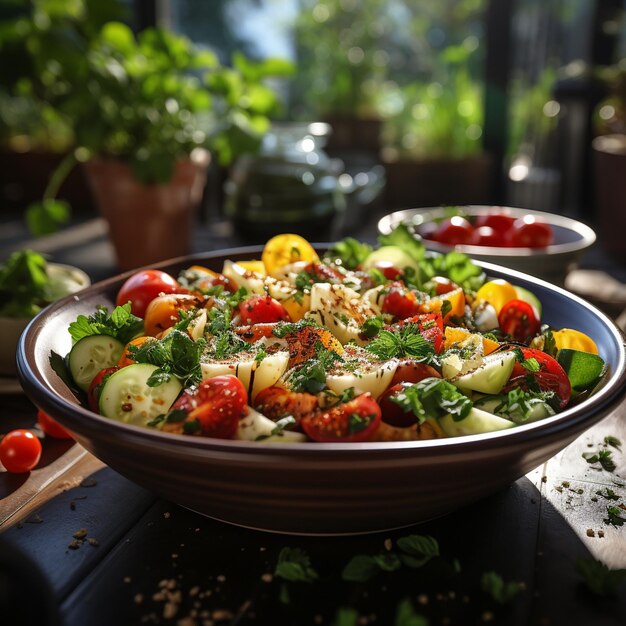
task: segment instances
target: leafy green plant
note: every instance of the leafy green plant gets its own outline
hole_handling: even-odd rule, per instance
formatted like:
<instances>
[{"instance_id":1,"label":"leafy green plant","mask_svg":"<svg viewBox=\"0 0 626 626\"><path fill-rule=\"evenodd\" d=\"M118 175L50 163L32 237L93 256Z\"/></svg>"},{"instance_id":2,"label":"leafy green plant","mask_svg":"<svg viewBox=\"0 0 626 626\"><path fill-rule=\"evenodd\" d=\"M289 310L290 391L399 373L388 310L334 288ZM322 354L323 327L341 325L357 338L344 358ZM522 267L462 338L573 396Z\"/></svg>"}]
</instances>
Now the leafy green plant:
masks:
<instances>
[{"instance_id":1,"label":"leafy green plant","mask_svg":"<svg viewBox=\"0 0 626 626\"><path fill-rule=\"evenodd\" d=\"M241 153L255 150L269 125L269 115L277 111L279 104L276 92L265 84L265 78L289 75L292 69L290 62L274 59L253 63L241 54L234 54L231 67L222 66L213 52L194 46L188 39L163 29L147 29L136 36L124 22L98 20L81 29L80 10L94 9L94 3L86 0L72 0L74 15L58 17L58 2L40 0L34 4L32 14L19 20L22 29L35 33L30 68L13 86L28 83L28 92L38 105L49 106L71 131L73 150L52 177L42 202L28 208L29 225L38 234L49 232L67 217L67 208L54 200L62 179L76 162L96 157L118 159L129 163L136 178L143 183L165 183L170 179L176 161L187 156L196 148L206 148L214 152L224 165ZM41 30L40 26L55 24L59 20L67 26L58 42L53 26ZM67 51L67 28L77 43Z\"/></svg>"}]
</instances>

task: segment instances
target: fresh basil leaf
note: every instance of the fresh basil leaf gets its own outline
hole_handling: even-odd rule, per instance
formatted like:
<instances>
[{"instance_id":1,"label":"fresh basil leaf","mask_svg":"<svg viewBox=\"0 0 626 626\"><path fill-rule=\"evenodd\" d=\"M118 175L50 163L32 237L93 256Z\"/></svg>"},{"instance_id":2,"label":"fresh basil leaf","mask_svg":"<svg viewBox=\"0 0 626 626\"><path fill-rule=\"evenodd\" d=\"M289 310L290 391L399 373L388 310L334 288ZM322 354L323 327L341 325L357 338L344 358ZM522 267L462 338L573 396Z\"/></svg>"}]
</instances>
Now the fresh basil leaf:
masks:
<instances>
[{"instance_id":1,"label":"fresh basil leaf","mask_svg":"<svg viewBox=\"0 0 626 626\"><path fill-rule=\"evenodd\" d=\"M416 612L410 599L406 598L398 604L395 617L394 626L429 626L429 620Z\"/></svg>"},{"instance_id":2,"label":"fresh basil leaf","mask_svg":"<svg viewBox=\"0 0 626 626\"><path fill-rule=\"evenodd\" d=\"M374 557L367 555L356 555L347 563L342 572L342 579L351 582L367 582L376 576L381 571Z\"/></svg>"},{"instance_id":3,"label":"fresh basil leaf","mask_svg":"<svg viewBox=\"0 0 626 626\"><path fill-rule=\"evenodd\" d=\"M311 565L309 557L303 549L286 547L281 550L275 570L275 576L291 582L313 582L319 578L318 574Z\"/></svg>"},{"instance_id":4,"label":"fresh basil leaf","mask_svg":"<svg viewBox=\"0 0 626 626\"><path fill-rule=\"evenodd\" d=\"M505 583L500 575L492 571L483 573L481 580L481 586L482 590L490 595L494 600L500 604L505 604L509 602L524 589L524 584L512 581Z\"/></svg>"}]
</instances>

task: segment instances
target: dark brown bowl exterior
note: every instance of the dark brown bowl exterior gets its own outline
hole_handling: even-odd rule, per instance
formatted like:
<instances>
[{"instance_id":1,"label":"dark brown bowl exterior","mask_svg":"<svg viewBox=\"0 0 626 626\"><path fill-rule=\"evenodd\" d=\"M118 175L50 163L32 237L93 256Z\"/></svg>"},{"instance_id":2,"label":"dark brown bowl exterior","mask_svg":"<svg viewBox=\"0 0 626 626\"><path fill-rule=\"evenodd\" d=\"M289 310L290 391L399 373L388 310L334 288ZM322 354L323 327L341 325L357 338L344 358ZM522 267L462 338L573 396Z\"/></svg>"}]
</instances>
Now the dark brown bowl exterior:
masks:
<instances>
[{"instance_id":1,"label":"dark brown bowl exterior","mask_svg":"<svg viewBox=\"0 0 626 626\"><path fill-rule=\"evenodd\" d=\"M54 304L32 321L22 336L18 351L18 371L23 387L35 403L72 431L85 448L123 475L173 502L226 522L270 531L303 534L333 534L370 532L404 526L448 513L499 489L543 463L621 403L626 387L625 349L619 332L604 315L565 291L522 274L483 264L490 277L503 277L532 290L543 302L545 320L554 325L577 328L593 336L610 368L610 377L596 394L579 405L552 418L499 433L423 442L342 444L263 444L172 435L112 421L86 410L53 370L48 359L52 351L65 356L71 344L67 328L79 313L91 314L98 303L112 308L118 288L130 273L97 284L79 294ZM174 274L195 262L220 270L224 259L259 258L260 248L249 248L176 259L156 266Z\"/></svg>"}]
</instances>

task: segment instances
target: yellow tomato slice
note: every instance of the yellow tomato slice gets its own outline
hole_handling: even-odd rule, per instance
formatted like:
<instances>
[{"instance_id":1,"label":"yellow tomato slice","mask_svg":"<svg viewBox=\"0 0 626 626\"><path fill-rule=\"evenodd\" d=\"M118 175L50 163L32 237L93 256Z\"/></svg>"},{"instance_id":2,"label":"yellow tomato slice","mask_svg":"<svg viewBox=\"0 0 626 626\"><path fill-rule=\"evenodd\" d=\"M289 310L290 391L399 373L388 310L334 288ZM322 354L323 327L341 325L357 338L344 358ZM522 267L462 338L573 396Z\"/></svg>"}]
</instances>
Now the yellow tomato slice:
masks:
<instances>
[{"instance_id":1,"label":"yellow tomato slice","mask_svg":"<svg viewBox=\"0 0 626 626\"><path fill-rule=\"evenodd\" d=\"M260 260L250 260L248 261L238 261L237 263L246 270L264 276L266 275L266 271L265 264Z\"/></svg>"},{"instance_id":2,"label":"yellow tomato slice","mask_svg":"<svg viewBox=\"0 0 626 626\"><path fill-rule=\"evenodd\" d=\"M313 262L319 262L319 257L309 242L302 237L296 234L281 234L270 239L266 244L262 253L262 261L265 267L267 274L271 275L277 270L289 264L300 261Z\"/></svg>"},{"instance_id":3,"label":"yellow tomato slice","mask_svg":"<svg viewBox=\"0 0 626 626\"><path fill-rule=\"evenodd\" d=\"M587 335L579 331L565 328L557 331L553 331L553 336L558 350L564 349L573 349L598 355L598 348L594 341Z\"/></svg>"},{"instance_id":4,"label":"yellow tomato slice","mask_svg":"<svg viewBox=\"0 0 626 626\"><path fill-rule=\"evenodd\" d=\"M301 298L298 298L291 296L281 301L281 303L288 313L292 321L296 322L303 318L310 308L310 294L301 294Z\"/></svg>"},{"instance_id":5,"label":"yellow tomato slice","mask_svg":"<svg viewBox=\"0 0 626 626\"><path fill-rule=\"evenodd\" d=\"M498 314L504 305L511 300L518 298L515 288L509 283L502 279L496 279L485 283L477 292L475 300L477 302L482 300L487 302L492 305Z\"/></svg>"},{"instance_id":6,"label":"yellow tomato slice","mask_svg":"<svg viewBox=\"0 0 626 626\"><path fill-rule=\"evenodd\" d=\"M441 295L431 298L422 305L422 310L425 312L440 312L444 301L449 301L451 306L449 312L444 316L443 321L445 324L451 316L462 317L465 311L465 297L462 287Z\"/></svg>"},{"instance_id":7,"label":"yellow tomato slice","mask_svg":"<svg viewBox=\"0 0 626 626\"><path fill-rule=\"evenodd\" d=\"M455 327L447 326L444 331L444 349L448 349L453 345L466 340L470 337L471 333L464 329ZM485 356L493 352L500 347L500 343L481 336L483 347L483 352Z\"/></svg>"}]
</instances>

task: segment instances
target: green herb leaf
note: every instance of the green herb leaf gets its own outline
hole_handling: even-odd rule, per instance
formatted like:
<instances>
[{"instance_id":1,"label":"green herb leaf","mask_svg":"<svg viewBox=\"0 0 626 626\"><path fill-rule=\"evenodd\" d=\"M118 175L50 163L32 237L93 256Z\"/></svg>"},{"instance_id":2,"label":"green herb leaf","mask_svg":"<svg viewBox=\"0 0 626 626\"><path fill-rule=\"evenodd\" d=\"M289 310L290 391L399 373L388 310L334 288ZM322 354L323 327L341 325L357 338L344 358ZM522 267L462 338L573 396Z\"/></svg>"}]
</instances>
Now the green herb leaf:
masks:
<instances>
[{"instance_id":1,"label":"green herb leaf","mask_svg":"<svg viewBox=\"0 0 626 626\"><path fill-rule=\"evenodd\" d=\"M358 621L359 617L359 613L353 608L342 607L338 609L333 622L331 626L357 626Z\"/></svg>"},{"instance_id":2,"label":"green herb leaf","mask_svg":"<svg viewBox=\"0 0 626 626\"><path fill-rule=\"evenodd\" d=\"M617 494L611 489L607 487L603 493L601 490L595 492L597 496L598 495L608 500L613 500L615 501L620 499L620 496Z\"/></svg>"},{"instance_id":3,"label":"green herb leaf","mask_svg":"<svg viewBox=\"0 0 626 626\"><path fill-rule=\"evenodd\" d=\"M377 316L372 318L367 319L360 327L360 333L366 337L371 339L378 335L383 328L384 322L381 316Z\"/></svg>"},{"instance_id":4,"label":"green herb leaf","mask_svg":"<svg viewBox=\"0 0 626 626\"><path fill-rule=\"evenodd\" d=\"M46 289L50 282L46 270L46 261L44 257L30 249L12 253L0 268L0 316L7 317L21 317L28 318L37 314L49 301L46 296Z\"/></svg>"},{"instance_id":5,"label":"green herb leaf","mask_svg":"<svg viewBox=\"0 0 626 626\"><path fill-rule=\"evenodd\" d=\"M325 349L319 340L316 344L316 356L306 361L292 372L287 381L293 390L299 392L304 391L315 394L323 391L326 387L326 379L327 373L332 367L334 363L343 360L335 351Z\"/></svg>"},{"instance_id":6,"label":"green herb leaf","mask_svg":"<svg viewBox=\"0 0 626 626\"><path fill-rule=\"evenodd\" d=\"M74 342L76 342L85 337L95 335L105 335L117 338L121 343L126 343L143 332L143 320L131 313L131 306L129 302L121 306L116 307L110 315L106 307L98 306L96 312L89 316L79 315L77 319L69 325L68 330Z\"/></svg>"},{"instance_id":7,"label":"green herb leaf","mask_svg":"<svg viewBox=\"0 0 626 626\"><path fill-rule=\"evenodd\" d=\"M612 451L604 449L593 452L583 452L582 457L590 464L599 463L604 470L612 472L616 469L616 465L612 458Z\"/></svg>"},{"instance_id":8,"label":"green herb leaf","mask_svg":"<svg viewBox=\"0 0 626 626\"><path fill-rule=\"evenodd\" d=\"M349 270L354 270L363 262L372 251L372 247L367 244L360 242L353 238L348 237L337 243L326 252L325 259L332 261L336 259L340 260L342 266Z\"/></svg>"},{"instance_id":9,"label":"green herb leaf","mask_svg":"<svg viewBox=\"0 0 626 626\"><path fill-rule=\"evenodd\" d=\"M602 596L607 596L616 594L619 589L626 581L626 569L611 570L602 562L590 559L578 559L576 562L576 570L583 578L586 585L592 593Z\"/></svg>"},{"instance_id":10,"label":"green herb leaf","mask_svg":"<svg viewBox=\"0 0 626 626\"><path fill-rule=\"evenodd\" d=\"M442 417L450 412L455 421L460 421L468 415L472 407L472 403L470 399L459 391L454 385L443 379L432 377L421 381L405 388L390 398L392 402L396 403L406 412L412 412L422 424L429 417Z\"/></svg>"},{"instance_id":11,"label":"green herb leaf","mask_svg":"<svg viewBox=\"0 0 626 626\"><path fill-rule=\"evenodd\" d=\"M398 570L402 566L402 562L398 556L393 553L387 552L382 554L374 556L372 558L377 567L382 571L391 572Z\"/></svg>"},{"instance_id":12,"label":"green herb leaf","mask_svg":"<svg viewBox=\"0 0 626 626\"><path fill-rule=\"evenodd\" d=\"M538 405L543 405L548 415L554 415L555 411L551 408L551 403L558 400L554 392L541 392L527 391L519 387L513 389L504 395L497 396L499 403L493 410L497 415L501 415L518 423L524 423L532 415L534 408ZM480 409L480 401L476 401L476 406ZM486 397L488 401L491 398L487 395Z\"/></svg>"},{"instance_id":13,"label":"green herb leaf","mask_svg":"<svg viewBox=\"0 0 626 626\"><path fill-rule=\"evenodd\" d=\"M428 626L429 622L425 617L415 612L413 605L409 599L406 598L398 604L395 617L394 626Z\"/></svg>"},{"instance_id":14,"label":"green herb leaf","mask_svg":"<svg viewBox=\"0 0 626 626\"><path fill-rule=\"evenodd\" d=\"M51 234L55 232L69 220L70 210L68 203L63 201L52 199L45 199L40 202L34 203L28 206L26 210L26 221L30 232L37 236L41 236Z\"/></svg>"},{"instance_id":15,"label":"green herb leaf","mask_svg":"<svg viewBox=\"0 0 626 626\"><path fill-rule=\"evenodd\" d=\"M304 550L297 548L292 548L286 547L281 550L275 570L274 575L290 582L313 582L319 578L318 574L311 566L310 559Z\"/></svg>"},{"instance_id":16,"label":"green herb leaf","mask_svg":"<svg viewBox=\"0 0 626 626\"><path fill-rule=\"evenodd\" d=\"M621 442L617 437L609 435L604 438L604 445L606 446L610 446L615 448L619 451L621 451Z\"/></svg>"},{"instance_id":17,"label":"green herb leaf","mask_svg":"<svg viewBox=\"0 0 626 626\"><path fill-rule=\"evenodd\" d=\"M367 582L377 575L380 571L379 566L374 557L367 555L355 555L344 568L342 572L342 579L351 582Z\"/></svg>"},{"instance_id":18,"label":"green herb leaf","mask_svg":"<svg viewBox=\"0 0 626 626\"><path fill-rule=\"evenodd\" d=\"M398 539L397 544L400 549L405 553L402 557L404 564L412 568L417 568L421 567L432 558L440 555L438 542L432 536L409 535Z\"/></svg>"},{"instance_id":19,"label":"green herb leaf","mask_svg":"<svg viewBox=\"0 0 626 626\"><path fill-rule=\"evenodd\" d=\"M433 344L424 338L421 334L418 325L413 323L408 323L395 332L387 330L380 330L378 334L370 343L365 346L368 351L374 354L381 360L387 360L393 358L411 357L421 360L428 361L434 356L435 352Z\"/></svg>"},{"instance_id":20,"label":"green herb leaf","mask_svg":"<svg viewBox=\"0 0 626 626\"><path fill-rule=\"evenodd\" d=\"M483 573L481 580L481 587L483 591L491 595L494 600L501 604L505 604L509 602L525 588L524 584L512 581L505 583L499 574L492 571Z\"/></svg>"},{"instance_id":21,"label":"green herb leaf","mask_svg":"<svg viewBox=\"0 0 626 626\"><path fill-rule=\"evenodd\" d=\"M623 526L626 521L626 518L621 515L626 511L619 506L607 506L607 517L602 521L606 524L609 524L618 527Z\"/></svg>"}]
</instances>

